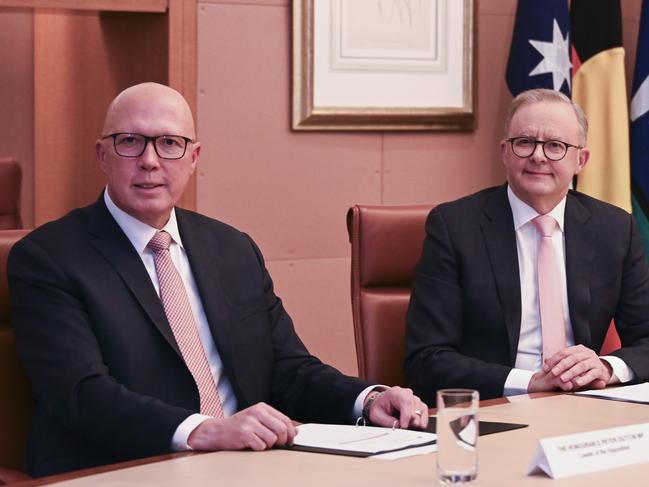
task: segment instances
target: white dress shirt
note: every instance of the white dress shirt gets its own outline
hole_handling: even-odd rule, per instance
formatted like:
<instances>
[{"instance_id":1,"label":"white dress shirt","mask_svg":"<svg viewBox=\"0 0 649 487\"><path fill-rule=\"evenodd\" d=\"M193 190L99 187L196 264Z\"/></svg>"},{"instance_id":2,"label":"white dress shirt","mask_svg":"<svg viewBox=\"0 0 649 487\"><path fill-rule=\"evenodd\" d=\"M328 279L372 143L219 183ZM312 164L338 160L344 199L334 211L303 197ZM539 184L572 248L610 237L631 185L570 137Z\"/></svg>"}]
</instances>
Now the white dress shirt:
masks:
<instances>
[{"instance_id":1,"label":"white dress shirt","mask_svg":"<svg viewBox=\"0 0 649 487\"><path fill-rule=\"evenodd\" d=\"M542 339L537 280L537 254L540 241L540 234L532 222L539 214L538 212L518 198L508 186L508 198L512 210L516 237L520 282L521 304L521 315L520 334L515 365L506 379L503 395L510 395L526 393L533 374L542 369ZM549 213L557 222L559 231L555 231L552 237L552 242L559 271L564 321L566 325L566 346L571 346L575 344L569 312L565 264L564 219L566 200L565 196ZM633 372L618 356L601 357L612 366L615 377L621 382L627 382L633 379Z\"/></svg>"},{"instance_id":2,"label":"white dress shirt","mask_svg":"<svg viewBox=\"0 0 649 487\"><path fill-rule=\"evenodd\" d=\"M180 275L186 290L201 342L203 346L222 404L224 416L230 416L237 411L237 402L231 384L223 372L223 364L211 334L205 313L184 247L178 230L175 209L172 209L169 220L161 230L167 231L172 238L169 250L173 262ZM104 199L108 210L134 247L141 259L159 296L160 294L159 284L155 267L154 254L147 246L152 237L159 230L136 219L116 206L112 200L106 187ZM188 449L187 440L192 431L209 416L198 414L194 414L185 419L177 428L172 438L172 449L179 451Z\"/></svg>"},{"instance_id":3,"label":"white dress shirt","mask_svg":"<svg viewBox=\"0 0 649 487\"><path fill-rule=\"evenodd\" d=\"M181 277L186 290L202 344L221 400L224 416L231 416L238 410L236 397L230 382L223 372L223 364L213 339L201 300L179 232L174 208L172 209L169 220L161 230L167 231L172 238L169 250L173 262ZM107 187L104 193L104 200L108 210L140 256L158 295L160 295L159 284L154 261L154 254L147 246L152 237L159 230L142 222L120 209L112 200ZM194 414L186 418L177 428L173 435L171 445L173 450L180 451L191 449L187 441L192 431L210 416ZM375 386L370 386L361 392L355 401L351 420L361 415L365 398Z\"/></svg>"}]
</instances>

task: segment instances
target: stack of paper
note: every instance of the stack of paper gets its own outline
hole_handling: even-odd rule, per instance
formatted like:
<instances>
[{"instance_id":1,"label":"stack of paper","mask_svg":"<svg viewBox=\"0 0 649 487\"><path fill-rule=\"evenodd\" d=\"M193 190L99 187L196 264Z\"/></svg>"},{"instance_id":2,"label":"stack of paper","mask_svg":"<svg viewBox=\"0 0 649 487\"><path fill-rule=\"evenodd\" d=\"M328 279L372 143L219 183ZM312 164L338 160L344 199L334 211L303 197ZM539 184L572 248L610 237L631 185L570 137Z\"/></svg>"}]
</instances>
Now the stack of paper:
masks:
<instances>
[{"instance_id":1,"label":"stack of paper","mask_svg":"<svg viewBox=\"0 0 649 487\"><path fill-rule=\"evenodd\" d=\"M645 403L649 404L649 383L644 383L619 387L605 388L607 389L588 390L576 392L575 394L599 397L609 399L620 400L632 402Z\"/></svg>"},{"instance_id":2,"label":"stack of paper","mask_svg":"<svg viewBox=\"0 0 649 487\"><path fill-rule=\"evenodd\" d=\"M420 431L361 426L318 424L309 423L298 426L299 434L294 438L293 449L312 451L326 453L336 453L357 456L369 456L389 452L404 450L425 445L430 445L436 443L436 434Z\"/></svg>"}]
</instances>

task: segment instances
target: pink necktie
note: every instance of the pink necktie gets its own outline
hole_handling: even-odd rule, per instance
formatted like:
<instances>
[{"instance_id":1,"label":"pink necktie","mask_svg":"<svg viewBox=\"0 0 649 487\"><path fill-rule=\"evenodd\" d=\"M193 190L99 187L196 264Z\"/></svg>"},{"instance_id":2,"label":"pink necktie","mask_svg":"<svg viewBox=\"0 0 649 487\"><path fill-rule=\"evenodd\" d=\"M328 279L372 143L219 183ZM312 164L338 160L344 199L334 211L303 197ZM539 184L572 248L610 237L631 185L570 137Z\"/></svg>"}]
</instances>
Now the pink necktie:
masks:
<instances>
[{"instance_id":1,"label":"pink necktie","mask_svg":"<svg viewBox=\"0 0 649 487\"><path fill-rule=\"evenodd\" d=\"M552 243L552 235L557 225L556 219L549 215L542 215L535 218L533 222L541 235L537 258L539 302L542 330L543 352L543 359L549 358L566 346L565 325L558 264Z\"/></svg>"},{"instance_id":2,"label":"pink necktie","mask_svg":"<svg viewBox=\"0 0 649 487\"><path fill-rule=\"evenodd\" d=\"M200 413L219 418L223 417L222 405L218 393L197 329L191 308L183 282L170 256L169 248L171 237L166 231L158 231L152 238L148 245L154 252L155 266L158 278L162 303L171 328L184 360L190 371L198 387L200 399Z\"/></svg>"}]
</instances>

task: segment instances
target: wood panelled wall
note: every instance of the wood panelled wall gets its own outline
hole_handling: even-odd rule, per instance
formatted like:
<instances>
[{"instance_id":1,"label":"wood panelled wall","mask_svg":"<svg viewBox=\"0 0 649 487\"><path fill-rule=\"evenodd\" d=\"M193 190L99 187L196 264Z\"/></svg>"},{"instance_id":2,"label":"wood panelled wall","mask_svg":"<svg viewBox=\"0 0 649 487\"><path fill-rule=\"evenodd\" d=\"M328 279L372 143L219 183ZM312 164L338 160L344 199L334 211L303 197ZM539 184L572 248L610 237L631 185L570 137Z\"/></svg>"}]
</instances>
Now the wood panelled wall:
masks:
<instances>
[{"instance_id":1,"label":"wood panelled wall","mask_svg":"<svg viewBox=\"0 0 649 487\"><path fill-rule=\"evenodd\" d=\"M96 12L37 11L34 16L35 133L35 221L37 225L58 217L71 208L92 203L105 183L103 175L95 161L94 141L101 132L106 107L118 92L132 84L146 80L167 82L167 61L166 18L159 14L102 13ZM128 35L137 29L138 36Z\"/></svg>"},{"instance_id":2,"label":"wood panelled wall","mask_svg":"<svg viewBox=\"0 0 649 487\"><path fill-rule=\"evenodd\" d=\"M73 208L92 203L106 182L95 161L94 142L100 134L107 105L124 88L143 81L155 81L167 84L183 92L194 109L196 100L196 2L192 0L148 0L141 2L129 2L122 0L0 0L0 7L33 7L34 87L34 224L38 225L61 216ZM196 199L195 180L192 181L181 203L185 207L194 208Z\"/></svg>"}]
</instances>

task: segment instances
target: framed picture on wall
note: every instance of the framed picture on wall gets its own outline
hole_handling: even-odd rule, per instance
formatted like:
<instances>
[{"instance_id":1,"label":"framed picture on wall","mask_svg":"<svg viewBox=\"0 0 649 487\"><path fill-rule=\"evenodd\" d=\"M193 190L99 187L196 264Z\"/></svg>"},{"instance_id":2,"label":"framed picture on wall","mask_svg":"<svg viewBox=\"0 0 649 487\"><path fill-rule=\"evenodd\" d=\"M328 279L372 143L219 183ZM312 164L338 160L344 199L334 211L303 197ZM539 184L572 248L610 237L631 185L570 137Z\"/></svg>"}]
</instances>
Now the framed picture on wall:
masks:
<instances>
[{"instance_id":1,"label":"framed picture on wall","mask_svg":"<svg viewBox=\"0 0 649 487\"><path fill-rule=\"evenodd\" d=\"M292 125L294 130L472 130L474 126L474 0L293 0L293 104Z\"/></svg>"}]
</instances>

